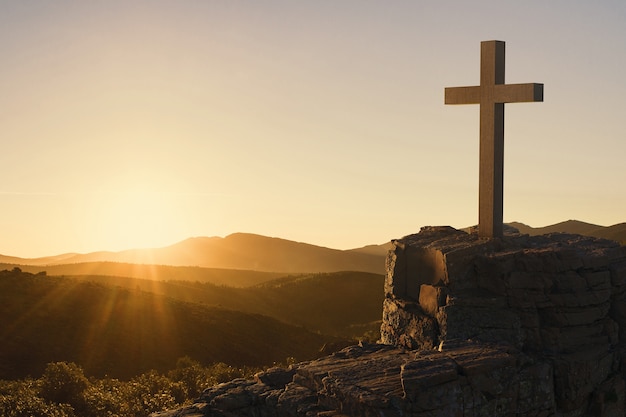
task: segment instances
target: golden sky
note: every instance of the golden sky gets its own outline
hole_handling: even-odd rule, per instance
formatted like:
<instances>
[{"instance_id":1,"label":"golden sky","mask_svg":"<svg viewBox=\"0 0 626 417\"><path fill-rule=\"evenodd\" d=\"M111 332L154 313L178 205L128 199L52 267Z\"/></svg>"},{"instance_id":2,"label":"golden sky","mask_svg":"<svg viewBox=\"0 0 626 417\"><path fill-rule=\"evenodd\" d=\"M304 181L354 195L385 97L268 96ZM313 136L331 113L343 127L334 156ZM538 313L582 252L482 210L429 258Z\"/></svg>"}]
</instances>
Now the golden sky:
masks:
<instances>
[{"instance_id":1,"label":"golden sky","mask_svg":"<svg viewBox=\"0 0 626 417\"><path fill-rule=\"evenodd\" d=\"M478 106L443 106L443 87L479 84L480 41L494 39L507 41L507 83L544 82L545 102L506 105L504 221L520 221L537 227L573 218L606 226L626 221L626 125L623 118L626 107L626 4L621 0L596 2L570 1L388 2L366 1L116 1L87 2L59 1L0 2L0 208L0 254L35 257L60 253L164 246L191 236L222 236L235 232L252 232L342 249L383 242L417 231L424 225L468 226L477 223L478 185Z\"/></svg>"}]
</instances>

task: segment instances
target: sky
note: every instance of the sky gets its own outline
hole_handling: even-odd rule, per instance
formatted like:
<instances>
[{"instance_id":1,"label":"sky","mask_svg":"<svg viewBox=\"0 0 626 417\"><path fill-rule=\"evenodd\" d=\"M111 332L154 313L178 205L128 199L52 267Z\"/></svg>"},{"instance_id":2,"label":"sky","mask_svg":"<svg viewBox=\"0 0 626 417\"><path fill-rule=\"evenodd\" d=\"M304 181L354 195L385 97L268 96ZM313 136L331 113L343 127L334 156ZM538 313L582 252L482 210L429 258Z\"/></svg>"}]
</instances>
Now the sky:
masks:
<instances>
[{"instance_id":1,"label":"sky","mask_svg":"<svg viewBox=\"0 0 626 417\"><path fill-rule=\"evenodd\" d=\"M505 105L504 219L538 227L574 219L606 226L626 221L626 124L623 119L626 108L626 4L623 0L583 1L337 1L115 0L87 2L66 0L0 1L0 254L33 257L64 253L166 246L192 236L224 236L237 232L255 233L340 249L383 243L415 232L425 225L449 225L460 228L478 223L478 105L444 106L444 87L478 85L481 40L506 41L506 83L544 83L544 102Z\"/></svg>"}]
</instances>

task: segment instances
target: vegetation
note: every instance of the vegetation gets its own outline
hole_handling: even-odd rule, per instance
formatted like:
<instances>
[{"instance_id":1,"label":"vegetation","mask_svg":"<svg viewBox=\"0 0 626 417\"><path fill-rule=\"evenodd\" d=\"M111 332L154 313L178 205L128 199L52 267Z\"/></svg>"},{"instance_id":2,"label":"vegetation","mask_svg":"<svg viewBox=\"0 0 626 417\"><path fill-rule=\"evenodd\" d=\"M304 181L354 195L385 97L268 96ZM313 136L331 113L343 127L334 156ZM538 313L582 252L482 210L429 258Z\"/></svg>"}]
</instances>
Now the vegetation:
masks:
<instances>
[{"instance_id":1,"label":"vegetation","mask_svg":"<svg viewBox=\"0 0 626 417\"><path fill-rule=\"evenodd\" d=\"M249 377L259 370L252 368L236 368L220 363L204 367L187 356L178 360L176 368L166 373L159 373L153 370L142 374L127 381L109 378L98 379L86 377L82 368L73 363L61 362L48 363L40 379L29 378L17 381L0 381L0 414L4 417L122 417L145 417L150 413L175 408L190 402L201 394L202 390L217 383L228 381L238 377Z\"/></svg>"},{"instance_id":2,"label":"vegetation","mask_svg":"<svg viewBox=\"0 0 626 417\"><path fill-rule=\"evenodd\" d=\"M15 379L42 374L47 364L53 362L73 362L79 364L88 375L128 379L152 369L162 372L171 368L178 358L186 355L204 364L222 362L237 366L262 366L293 357L303 360L311 359L320 355L319 349L325 344L337 342L338 338L311 332L301 327L291 326L268 317L192 302L185 302L169 297L140 290L105 285L100 283L25 273L16 268L11 271L0 271L0 321L4 324L0 329L0 379Z\"/></svg>"},{"instance_id":3,"label":"vegetation","mask_svg":"<svg viewBox=\"0 0 626 417\"><path fill-rule=\"evenodd\" d=\"M364 332L379 331L380 325L382 305L384 298L384 277L378 274L359 272L339 272L335 273L324 273L284 278L271 281L240 291L241 297L246 295L255 301L248 304L256 309L242 310L262 314L324 333L340 337L361 338ZM379 333L375 339L379 338Z\"/></svg>"},{"instance_id":4,"label":"vegetation","mask_svg":"<svg viewBox=\"0 0 626 417\"><path fill-rule=\"evenodd\" d=\"M237 288L216 285L204 282L176 281L156 282L152 280L105 276L72 276L74 280L94 282L108 286L119 287L162 295L184 302L206 304L243 312L267 316L291 325L300 326L312 331L344 338L361 338L365 332L377 332L380 327L381 309L384 296L383 289L384 276L363 272L339 272L335 273L304 274L284 277L246 288Z\"/></svg>"},{"instance_id":5,"label":"vegetation","mask_svg":"<svg viewBox=\"0 0 626 417\"><path fill-rule=\"evenodd\" d=\"M238 377L249 377L262 367L283 361L308 360L349 344L345 335L361 336L373 341L378 338L383 276L375 274L350 272L288 276L244 288L227 287L199 281L192 282L183 280L159 281L122 277L85 275L72 277L52 276L42 270L32 274L15 267L0 273L0 380L0 416L23 416L84 417L145 416L152 412L176 408L198 397L206 387Z\"/></svg>"}]
</instances>

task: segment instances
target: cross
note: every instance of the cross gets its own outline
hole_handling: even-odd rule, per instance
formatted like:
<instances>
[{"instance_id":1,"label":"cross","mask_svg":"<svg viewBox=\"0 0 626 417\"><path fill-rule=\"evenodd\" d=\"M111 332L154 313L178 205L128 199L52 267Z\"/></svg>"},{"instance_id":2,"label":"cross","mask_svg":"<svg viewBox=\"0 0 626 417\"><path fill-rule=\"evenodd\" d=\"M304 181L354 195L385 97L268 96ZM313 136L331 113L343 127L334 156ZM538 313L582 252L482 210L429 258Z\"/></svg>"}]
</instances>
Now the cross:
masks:
<instances>
[{"instance_id":1,"label":"cross","mask_svg":"<svg viewBox=\"0 0 626 417\"><path fill-rule=\"evenodd\" d=\"M523 102L543 102L543 84L532 83L522 84L505 84L505 41L482 41L481 46L480 86L445 88L445 104L480 104L480 152L479 175L479 236L488 238L503 237L503 171L504 149L504 103Z\"/></svg>"}]
</instances>

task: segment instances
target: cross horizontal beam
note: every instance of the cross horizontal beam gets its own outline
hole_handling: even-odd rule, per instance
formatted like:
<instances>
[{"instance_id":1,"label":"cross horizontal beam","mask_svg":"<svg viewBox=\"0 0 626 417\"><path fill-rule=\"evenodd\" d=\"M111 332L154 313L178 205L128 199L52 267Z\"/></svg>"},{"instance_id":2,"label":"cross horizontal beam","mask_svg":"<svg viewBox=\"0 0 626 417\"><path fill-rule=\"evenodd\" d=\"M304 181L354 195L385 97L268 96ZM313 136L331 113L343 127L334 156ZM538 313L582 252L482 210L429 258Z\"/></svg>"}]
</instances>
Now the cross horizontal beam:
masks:
<instances>
[{"instance_id":1,"label":"cross horizontal beam","mask_svg":"<svg viewBox=\"0 0 626 417\"><path fill-rule=\"evenodd\" d=\"M535 83L526 83L522 84L498 84L493 86L493 103L499 103L534 102L539 102L543 101L543 84ZM455 105L456 104L481 104L481 86L471 86L469 87L453 87L445 88L445 104Z\"/></svg>"}]
</instances>

